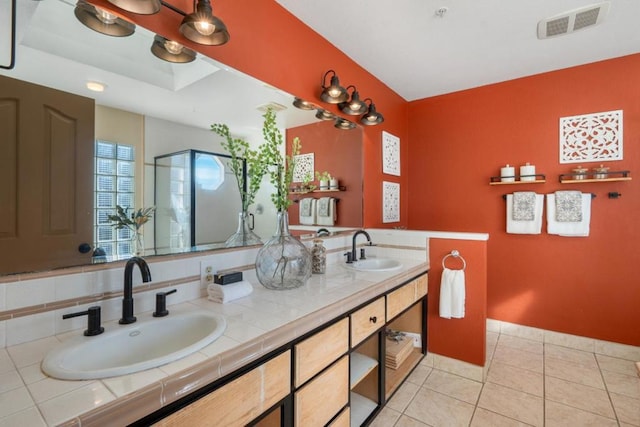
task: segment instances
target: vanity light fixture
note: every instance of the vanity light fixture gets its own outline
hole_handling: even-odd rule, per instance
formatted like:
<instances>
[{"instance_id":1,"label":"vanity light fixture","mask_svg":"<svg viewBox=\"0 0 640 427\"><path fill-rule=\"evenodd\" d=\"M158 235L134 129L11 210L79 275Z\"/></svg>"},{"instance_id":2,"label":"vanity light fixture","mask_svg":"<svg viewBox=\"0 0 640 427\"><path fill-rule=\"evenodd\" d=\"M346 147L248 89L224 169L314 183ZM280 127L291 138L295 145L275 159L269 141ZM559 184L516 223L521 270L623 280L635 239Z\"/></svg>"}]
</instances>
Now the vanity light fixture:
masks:
<instances>
[{"instance_id":1,"label":"vanity light fixture","mask_svg":"<svg viewBox=\"0 0 640 427\"><path fill-rule=\"evenodd\" d=\"M335 123L334 126L335 127L342 130L348 130L353 129L357 126L352 122L348 120L341 118L337 118Z\"/></svg>"},{"instance_id":2,"label":"vanity light fixture","mask_svg":"<svg viewBox=\"0 0 640 427\"><path fill-rule=\"evenodd\" d=\"M197 0L195 7L195 12L187 15L183 19L179 29L182 35L194 42L206 45L222 45L229 41L230 36L224 23L218 18L213 15L211 5L209 0Z\"/></svg>"},{"instance_id":3,"label":"vanity light fixture","mask_svg":"<svg viewBox=\"0 0 640 427\"><path fill-rule=\"evenodd\" d=\"M328 70L324 75L322 81L322 92L320 98L325 102L333 104L338 104L347 101L349 95L346 89L341 86L337 75L334 70ZM329 73L333 73L331 78L331 82L329 86L325 86L326 79Z\"/></svg>"},{"instance_id":4,"label":"vanity light fixture","mask_svg":"<svg viewBox=\"0 0 640 427\"><path fill-rule=\"evenodd\" d=\"M368 109L368 107L366 103L360 100L358 92L356 86L350 85L346 88L347 92L351 88L353 89L350 100L340 103L339 107L342 112L349 115L360 115L366 113Z\"/></svg>"},{"instance_id":5,"label":"vanity light fixture","mask_svg":"<svg viewBox=\"0 0 640 427\"><path fill-rule=\"evenodd\" d=\"M108 0L109 2L122 9L133 13L147 15L154 14L160 11L162 5L160 0Z\"/></svg>"},{"instance_id":6,"label":"vanity light fixture","mask_svg":"<svg viewBox=\"0 0 640 427\"><path fill-rule=\"evenodd\" d=\"M134 33L135 29L135 25L104 9L92 5L83 0L79 0L76 5L74 12L77 19L83 24L89 28L100 33L111 36L120 37L128 36Z\"/></svg>"},{"instance_id":7,"label":"vanity light fixture","mask_svg":"<svg viewBox=\"0 0 640 427\"><path fill-rule=\"evenodd\" d=\"M304 110L312 110L317 108L313 103L309 102L297 97L294 98L293 104L296 108Z\"/></svg>"},{"instance_id":8,"label":"vanity light fixture","mask_svg":"<svg viewBox=\"0 0 640 427\"><path fill-rule=\"evenodd\" d=\"M315 117L321 120L333 120L336 118L335 114L323 109L318 109L315 115Z\"/></svg>"},{"instance_id":9,"label":"vanity light fixture","mask_svg":"<svg viewBox=\"0 0 640 427\"><path fill-rule=\"evenodd\" d=\"M370 98L366 98L363 102L369 101L368 109L366 113L360 118L360 123L368 126L380 124L384 121L384 117L378 111L377 113L375 105Z\"/></svg>"},{"instance_id":10,"label":"vanity light fixture","mask_svg":"<svg viewBox=\"0 0 640 427\"><path fill-rule=\"evenodd\" d=\"M163 60L174 63L186 63L194 61L196 58L196 52L175 41L170 40L156 34L150 51L157 57Z\"/></svg>"}]
</instances>

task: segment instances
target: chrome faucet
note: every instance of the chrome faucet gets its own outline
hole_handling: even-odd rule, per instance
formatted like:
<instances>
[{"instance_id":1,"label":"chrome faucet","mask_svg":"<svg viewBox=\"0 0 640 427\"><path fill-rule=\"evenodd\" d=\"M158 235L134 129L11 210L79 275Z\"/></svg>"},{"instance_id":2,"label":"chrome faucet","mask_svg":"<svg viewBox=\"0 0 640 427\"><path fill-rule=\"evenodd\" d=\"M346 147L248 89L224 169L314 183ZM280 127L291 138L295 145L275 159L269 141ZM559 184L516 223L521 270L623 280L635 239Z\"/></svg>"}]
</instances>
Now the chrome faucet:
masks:
<instances>
[{"instance_id":1,"label":"chrome faucet","mask_svg":"<svg viewBox=\"0 0 640 427\"><path fill-rule=\"evenodd\" d=\"M126 264L124 274L124 295L122 306L122 317L119 321L120 324L128 324L133 323L137 320L134 314L133 288L132 279L134 266L137 265L140 269L143 282L147 282L151 281L151 276L149 268L145 260L140 257L131 257Z\"/></svg>"},{"instance_id":2,"label":"chrome faucet","mask_svg":"<svg viewBox=\"0 0 640 427\"><path fill-rule=\"evenodd\" d=\"M372 246L372 242L369 234L364 230L358 230L353 234L352 243L351 260L355 262L358 258L357 257L356 244L356 240L358 235L363 234L366 238L370 246L371 244Z\"/></svg>"}]
</instances>

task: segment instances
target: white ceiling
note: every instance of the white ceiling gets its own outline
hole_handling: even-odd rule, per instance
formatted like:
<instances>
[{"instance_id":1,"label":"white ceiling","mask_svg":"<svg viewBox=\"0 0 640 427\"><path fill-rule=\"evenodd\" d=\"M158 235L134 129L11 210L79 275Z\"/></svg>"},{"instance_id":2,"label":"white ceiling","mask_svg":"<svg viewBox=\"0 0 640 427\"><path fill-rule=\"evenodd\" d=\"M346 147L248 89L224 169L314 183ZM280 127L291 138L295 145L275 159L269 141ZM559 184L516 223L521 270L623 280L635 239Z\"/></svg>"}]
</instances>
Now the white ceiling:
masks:
<instances>
[{"instance_id":1,"label":"white ceiling","mask_svg":"<svg viewBox=\"0 0 640 427\"><path fill-rule=\"evenodd\" d=\"M328 0L319 1L275 0L280 4L404 98L409 101L550 71L640 52L640 0L611 0L608 14L601 24L558 37L539 40L536 34L538 21L599 2L595 0ZM435 12L443 6L449 9L441 18Z\"/></svg>"}]
</instances>

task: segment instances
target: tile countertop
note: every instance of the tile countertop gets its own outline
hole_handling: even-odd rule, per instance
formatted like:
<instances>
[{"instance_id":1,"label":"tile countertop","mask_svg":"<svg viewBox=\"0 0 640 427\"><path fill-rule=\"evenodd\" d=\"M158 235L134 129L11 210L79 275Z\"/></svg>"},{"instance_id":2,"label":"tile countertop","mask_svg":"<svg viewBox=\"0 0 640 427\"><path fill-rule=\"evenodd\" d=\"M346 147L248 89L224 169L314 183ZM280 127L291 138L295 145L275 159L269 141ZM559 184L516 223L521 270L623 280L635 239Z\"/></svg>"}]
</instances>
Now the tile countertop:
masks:
<instances>
[{"instance_id":1,"label":"tile countertop","mask_svg":"<svg viewBox=\"0 0 640 427\"><path fill-rule=\"evenodd\" d=\"M202 298L185 303L169 306L170 314L196 309L205 309L224 315L228 324L223 336L198 352L172 363L133 374L99 380L67 381L52 379L41 372L40 364L44 356L50 349L81 332L79 330L7 348L4 354L0 352L0 396L8 397L0 400L0 426L9 425L49 426L58 425L73 426L106 425L116 420L119 425L130 423L230 373L377 296L429 270L428 262L411 259L402 259L403 269L389 272L357 272L336 264L329 264L325 275L313 275L305 286L287 291L271 291L261 286L255 279L255 274L244 276L253 284L254 292L250 295L227 304L220 304ZM2 382L21 381L23 385L3 394ZM118 327L117 321L104 323L105 329ZM135 314L140 319L151 316L151 312ZM14 365L12 370L6 365Z\"/></svg>"}]
</instances>

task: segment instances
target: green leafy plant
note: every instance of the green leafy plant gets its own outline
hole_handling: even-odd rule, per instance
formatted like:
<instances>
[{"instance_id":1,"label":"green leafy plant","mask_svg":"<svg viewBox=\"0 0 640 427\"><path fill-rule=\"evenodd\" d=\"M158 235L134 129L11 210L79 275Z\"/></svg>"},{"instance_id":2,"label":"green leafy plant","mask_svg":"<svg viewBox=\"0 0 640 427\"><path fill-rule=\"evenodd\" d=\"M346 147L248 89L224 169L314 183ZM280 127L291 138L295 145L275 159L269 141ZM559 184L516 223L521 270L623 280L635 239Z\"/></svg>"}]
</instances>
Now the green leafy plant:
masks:
<instances>
[{"instance_id":1,"label":"green leafy plant","mask_svg":"<svg viewBox=\"0 0 640 427\"><path fill-rule=\"evenodd\" d=\"M243 212L247 212L249 207L254 201L263 177L267 171L268 165L261 158L260 149L256 150L251 149L248 142L240 138L233 138L227 125L223 124L215 124L211 126L211 130L225 139L220 143L224 149L232 156L228 163L235 176L241 200ZM247 174L244 173L244 164L245 160L247 167Z\"/></svg>"},{"instance_id":2,"label":"green leafy plant","mask_svg":"<svg viewBox=\"0 0 640 427\"><path fill-rule=\"evenodd\" d=\"M130 208L117 205L116 208L116 215L109 215L108 219L114 223L111 225L118 229L127 228L137 234L140 228L151 219L155 210L155 206L136 210L129 213Z\"/></svg>"},{"instance_id":3,"label":"green leafy plant","mask_svg":"<svg viewBox=\"0 0 640 427\"><path fill-rule=\"evenodd\" d=\"M311 181L313 181L313 174L312 172L308 172L304 175L302 183L302 191L312 191L317 187L313 184L311 184Z\"/></svg>"},{"instance_id":4,"label":"green leafy plant","mask_svg":"<svg viewBox=\"0 0 640 427\"><path fill-rule=\"evenodd\" d=\"M332 179L332 177L328 171L324 171L322 172L316 171L315 173L317 181L328 181Z\"/></svg>"}]
</instances>

